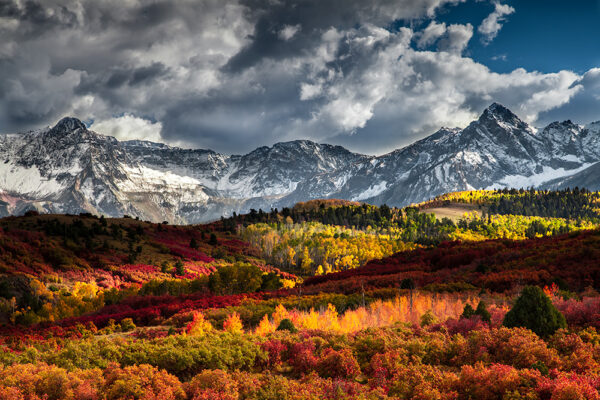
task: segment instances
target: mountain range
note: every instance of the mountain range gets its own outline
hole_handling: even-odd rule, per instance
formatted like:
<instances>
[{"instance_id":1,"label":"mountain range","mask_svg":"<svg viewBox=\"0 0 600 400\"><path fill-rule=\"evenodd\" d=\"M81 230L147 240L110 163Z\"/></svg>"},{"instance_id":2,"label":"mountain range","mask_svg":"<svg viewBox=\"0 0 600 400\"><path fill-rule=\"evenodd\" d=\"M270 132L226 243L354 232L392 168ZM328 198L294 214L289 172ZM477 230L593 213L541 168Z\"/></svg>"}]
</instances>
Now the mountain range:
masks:
<instances>
[{"instance_id":1,"label":"mountain range","mask_svg":"<svg viewBox=\"0 0 600 400\"><path fill-rule=\"evenodd\" d=\"M111 216L130 215L157 222L165 220L175 223L198 223L249 210L279 208L315 198L336 198L397 206L423 201L449 191L511 187L564 188L578 186L597 191L600 187L600 121L584 127L568 121L552 123L542 129L534 129L502 105L494 103L466 128L443 128L429 136L408 146L380 156L356 154L342 147L300 140L261 147L245 155L226 155L203 149L184 149L146 141L123 141L91 131L79 119L67 117L51 127L25 133L0 135L0 216L19 214L31 209L49 213L75 213L86 212Z\"/></svg>"}]
</instances>

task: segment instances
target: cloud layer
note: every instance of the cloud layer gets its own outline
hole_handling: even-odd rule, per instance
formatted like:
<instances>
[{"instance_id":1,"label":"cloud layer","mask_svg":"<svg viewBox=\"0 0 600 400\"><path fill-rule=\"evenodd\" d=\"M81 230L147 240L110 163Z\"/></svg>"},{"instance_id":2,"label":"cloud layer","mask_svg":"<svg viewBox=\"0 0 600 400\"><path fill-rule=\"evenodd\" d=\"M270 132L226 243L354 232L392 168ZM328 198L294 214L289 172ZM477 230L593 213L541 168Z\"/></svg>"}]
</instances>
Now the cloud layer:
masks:
<instances>
[{"instance_id":1,"label":"cloud layer","mask_svg":"<svg viewBox=\"0 0 600 400\"><path fill-rule=\"evenodd\" d=\"M468 47L475 33L472 24L446 24L435 19L438 12L462 1L458 0L197 0L160 1L126 0L55 0L35 1L0 0L0 125L1 132L22 131L53 123L66 114L93 122L92 129L121 138L144 138L238 154L277 141L305 138L345 145L358 152L377 153L388 151L428 134L441 126L464 126L492 101L501 102L532 122L579 101L597 101L593 96L598 74L594 70L582 75L567 71L545 74L518 69L501 75L468 57ZM516 11L509 6L496 4L494 12L479 25L477 34L489 41L499 33L504 16Z\"/></svg>"},{"instance_id":2,"label":"cloud layer","mask_svg":"<svg viewBox=\"0 0 600 400\"><path fill-rule=\"evenodd\" d=\"M485 18L482 22L477 31L484 36L482 38L485 43L489 43L497 36L499 32L502 28L502 24L505 20L507 16L515 12L514 8L508 5L496 2L494 11Z\"/></svg>"}]
</instances>

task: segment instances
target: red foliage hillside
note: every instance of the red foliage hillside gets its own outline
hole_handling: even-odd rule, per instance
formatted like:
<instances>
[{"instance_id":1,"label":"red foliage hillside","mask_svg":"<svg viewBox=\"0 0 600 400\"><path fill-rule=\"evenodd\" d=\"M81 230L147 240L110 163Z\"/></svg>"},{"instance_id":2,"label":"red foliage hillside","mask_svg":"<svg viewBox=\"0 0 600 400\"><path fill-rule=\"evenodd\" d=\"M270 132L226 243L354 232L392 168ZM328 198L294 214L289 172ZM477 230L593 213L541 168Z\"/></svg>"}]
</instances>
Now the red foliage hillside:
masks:
<instances>
[{"instance_id":1,"label":"red foliage hillside","mask_svg":"<svg viewBox=\"0 0 600 400\"><path fill-rule=\"evenodd\" d=\"M396 254L390 257L370 262L362 268L321 276L312 277L305 281L305 292L338 291L349 293L364 288L399 286L402 279L411 278L419 287L434 283L464 282L493 291L502 292L509 290L518 285L532 284L545 285L557 281L570 290L581 291L590 286L600 288L600 229L524 241L494 240L479 242L447 242L434 249L422 249Z\"/></svg>"},{"instance_id":2,"label":"red foliage hillside","mask_svg":"<svg viewBox=\"0 0 600 400\"><path fill-rule=\"evenodd\" d=\"M119 287L133 283L142 283L151 279L167 279L173 276L173 265L180 259L185 265L186 277L191 278L212 272L214 262L219 259L229 262L239 260L254 262L267 269L254 255L248 243L236 239L228 234L216 231L214 226L173 226L140 221L129 218L103 219L87 215L78 216L58 215L30 215L23 217L11 217L0 219L0 276L23 276L49 281L95 281L100 287ZM210 234L216 234L217 243L210 243Z\"/></svg>"}]
</instances>

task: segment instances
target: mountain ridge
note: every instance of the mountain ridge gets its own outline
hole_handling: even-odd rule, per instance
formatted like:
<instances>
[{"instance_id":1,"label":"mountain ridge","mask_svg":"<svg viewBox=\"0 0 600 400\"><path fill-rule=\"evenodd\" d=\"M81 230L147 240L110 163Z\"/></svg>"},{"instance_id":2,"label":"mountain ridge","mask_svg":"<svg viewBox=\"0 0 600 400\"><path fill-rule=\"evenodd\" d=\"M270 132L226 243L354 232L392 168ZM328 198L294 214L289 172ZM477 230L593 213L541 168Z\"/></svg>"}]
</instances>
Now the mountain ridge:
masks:
<instances>
[{"instance_id":1,"label":"mountain ridge","mask_svg":"<svg viewBox=\"0 0 600 400\"><path fill-rule=\"evenodd\" d=\"M379 156L355 153L341 146L297 140L259 147L246 154L226 155L207 149L188 149L142 140L121 141L90 130L78 118L64 117L55 126L20 134L0 134L0 215L19 214L29 209L45 212L66 213L88 212L110 216L130 215L154 221L165 220L176 223L198 223L250 210L288 207L298 202L321 198L335 198L396 206L402 206L423 201L449 191L509 187L564 187L570 176L582 174L600 160L600 122L582 126L569 121L555 122L536 130L500 103L493 103L465 128L442 128L433 134L404 147ZM588 173L585 182L593 181L593 174Z\"/></svg>"}]
</instances>

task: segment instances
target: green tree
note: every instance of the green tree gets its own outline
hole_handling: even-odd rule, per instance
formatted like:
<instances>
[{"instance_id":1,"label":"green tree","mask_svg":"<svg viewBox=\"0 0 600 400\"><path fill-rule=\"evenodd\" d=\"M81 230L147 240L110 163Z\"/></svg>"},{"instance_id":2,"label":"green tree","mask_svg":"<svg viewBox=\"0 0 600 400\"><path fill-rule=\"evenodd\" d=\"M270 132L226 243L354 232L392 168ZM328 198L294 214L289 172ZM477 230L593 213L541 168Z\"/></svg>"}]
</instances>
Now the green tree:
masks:
<instances>
[{"instance_id":1,"label":"green tree","mask_svg":"<svg viewBox=\"0 0 600 400\"><path fill-rule=\"evenodd\" d=\"M491 315L489 311L487 309L485 302L481 301L480 301L475 311L475 315L476 315L480 316L482 321L490 323L491 319Z\"/></svg>"},{"instance_id":2,"label":"green tree","mask_svg":"<svg viewBox=\"0 0 600 400\"><path fill-rule=\"evenodd\" d=\"M279 325L276 330L279 331L288 331L292 333L298 332L297 331L297 330L293 323L290 319L286 318L279 323Z\"/></svg>"},{"instance_id":3,"label":"green tree","mask_svg":"<svg viewBox=\"0 0 600 400\"><path fill-rule=\"evenodd\" d=\"M470 304L467 303L464 308L463 311L463 312L460 318L463 319L468 319L474 316L475 315L475 311Z\"/></svg>"},{"instance_id":4,"label":"green tree","mask_svg":"<svg viewBox=\"0 0 600 400\"><path fill-rule=\"evenodd\" d=\"M177 260L177 261L175 264L175 271L176 275L182 276L185 275L185 270L183 262L181 260Z\"/></svg>"},{"instance_id":5,"label":"green tree","mask_svg":"<svg viewBox=\"0 0 600 400\"><path fill-rule=\"evenodd\" d=\"M547 337L553 334L556 330L567 327L565 317L556 308L552 303L549 297L544 293L542 289L536 286L529 286L524 288L511 310L506 315L502 324L507 327L526 327L542 337Z\"/></svg>"},{"instance_id":6,"label":"green tree","mask_svg":"<svg viewBox=\"0 0 600 400\"><path fill-rule=\"evenodd\" d=\"M233 265L221 267L209 276L209 287L211 291L217 294L235 294L253 292L257 291L261 286L263 282L263 272L256 266L251 264L239 262Z\"/></svg>"},{"instance_id":7,"label":"green tree","mask_svg":"<svg viewBox=\"0 0 600 400\"><path fill-rule=\"evenodd\" d=\"M192 237L190 241L190 245L189 243L190 248L194 249L198 249L198 244L195 237Z\"/></svg>"},{"instance_id":8,"label":"green tree","mask_svg":"<svg viewBox=\"0 0 600 400\"><path fill-rule=\"evenodd\" d=\"M270 272L270 273L262 275L262 281L260 291L268 291L277 290L283 287L283 283L281 281L280 277L274 272Z\"/></svg>"}]
</instances>

